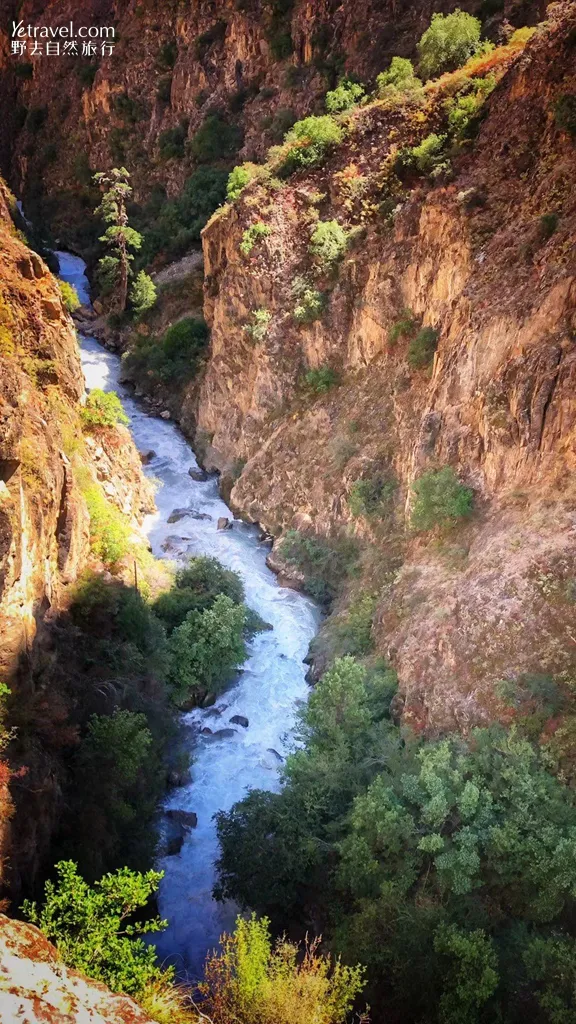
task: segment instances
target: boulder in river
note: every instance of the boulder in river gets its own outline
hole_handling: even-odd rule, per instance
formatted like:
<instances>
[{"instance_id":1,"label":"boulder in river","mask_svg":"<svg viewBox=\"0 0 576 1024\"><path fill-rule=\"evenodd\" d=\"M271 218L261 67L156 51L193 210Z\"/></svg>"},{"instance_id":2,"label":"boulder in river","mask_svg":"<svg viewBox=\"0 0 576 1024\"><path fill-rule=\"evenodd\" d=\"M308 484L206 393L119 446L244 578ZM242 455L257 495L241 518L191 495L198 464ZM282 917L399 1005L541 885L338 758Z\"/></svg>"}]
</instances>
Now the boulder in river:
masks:
<instances>
[{"instance_id":1,"label":"boulder in river","mask_svg":"<svg viewBox=\"0 0 576 1024\"><path fill-rule=\"evenodd\" d=\"M200 735L211 735L213 734L213 730L208 727L204 726L200 731Z\"/></svg>"},{"instance_id":2,"label":"boulder in river","mask_svg":"<svg viewBox=\"0 0 576 1024\"><path fill-rule=\"evenodd\" d=\"M232 529L232 522L226 517L219 517L217 521L217 528L220 532L220 530L227 530Z\"/></svg>"},{"instance_id":3,"label":"boulder in river","mask_svg":"<svg viewBox=\"0 0 576 1024\"><path fill-rule=\"evenodd\" d=\"M284 758L273 748L267 748L267 752L272 754L279 762L283 762Z\"/></svg>"},{"instance_id":4,"label":"boulder in river","mask_svg":"<svg viewBox=\"0 0 576 1024\"><path fill-rule=\"evenodd\" d=\"M160 412L160 418L165 419L163 420L168 420L171 418L171 414L169 410L164 410Z\"/></svg>"},{"instance_id":5,"label":"boulder in river","mask_svg":"<svg viewBox=\"0 0 576 1024\"><path fill-rule=\"evenodd\" d=\"M189 476L197 482L204 482L208 480L208 475L206 471L199 468L191 467L188 471Z\"/></svg>"},{"instance_id":6,"label":"boulder in river","mask_svg":"<svg viewBox=\"0 0 576 1024\"><path fill-rule=\"evenodd\" d=\"M170 822L175 822L185 828L196 828L198 822L197 813L178 809L171 809L166 812L166 816Z\"/></svg>"},{"instance_id":7,"label":"boulder in river","mask_svg":"<svg viewBox=\"0 0 576 1024\"><path fill-rule=\"evenodd\" d=\"M249 720L247 717L240 715L235 715L231 717L230 722L241 726L244 728L248 728L249 724Z\"/></svg>"},{"instance_id":8,"label":"boulder in river","mask_svg":"<svg viewBox=\"0 0 576 1024\"><path fill-rule=\"evenodd\" d=\"M184 840L184 835L180 834L172 837L167 840L165 850L165 856L175 856L180 853Z\"/></svg>"},{"instance_id":9,"label":"boulder in river","mask_svg":"<svg viewBox=\"0 0 576 1024\"><path fill-rule=\"evenodd\" d=\"M156 457L156 453L154 450L150 450L146 452L140 452L140 458L142 465L148 465L152 460L152 459Z\"/></svg>"},{"instance_id":10,"label":"boulder in river","mask_svg":"<svg viewBox=\"0 0 576 1024\"><path fill-rule=\"evenodd\" d=\"M178 509L174 509L167 520L167 524L173 524L180 521L181 519L189 517L198 520L210 520L211 517L208 514L199 512L192 508L182 508Z\"/></svg>"},{"instance_id":11,"label":"boulder in river","mask_svg":"<svg viewBox=\"0 0 576 1024\"><path fill-rule=\"evenodd\" d=\"M213 739L222 739L229 738L237 734L237 730L230 728L222 728L224 729L217 730L213 732Z\"/></svg>"},{"instance_id":12,"label":"boulder in river","mask_svg":"<svg viewBox=\"0 0 576 1024\"><path fill-rule=\"evenodd\" d=\"M181 772L173 770L169 772L167 780L168 785L175 788L187 785L190 781L190 776L189 771Z\"/></svg>"}]
</instances>

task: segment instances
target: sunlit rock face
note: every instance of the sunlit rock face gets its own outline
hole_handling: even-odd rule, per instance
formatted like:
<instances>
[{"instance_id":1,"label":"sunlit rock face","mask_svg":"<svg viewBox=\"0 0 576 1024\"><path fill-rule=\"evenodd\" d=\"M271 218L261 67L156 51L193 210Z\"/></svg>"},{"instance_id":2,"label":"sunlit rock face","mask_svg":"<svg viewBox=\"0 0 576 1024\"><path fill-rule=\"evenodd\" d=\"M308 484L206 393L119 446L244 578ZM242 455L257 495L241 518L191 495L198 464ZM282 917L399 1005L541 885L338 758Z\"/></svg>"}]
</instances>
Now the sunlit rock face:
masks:
<instances>
[{"instance_id":1,"label":"sunlit rock face","mask_svg":"<svg viewBox=\"0 0 576 1024\"><path fill-rule=\"evenodd\" d=\"M126 1024L153 1024L148 1016L128 997L111 993L105 986L65 966L59 958L55 948L36 927L0 915L0 1018L7 1022L24 1020L32 1024Z\"/></svg>"},{"instance_id":2,"label":"sunlit rock face","mask_svg":"<svg viewBox=\"0 0 576 1024\"><path fill-rule=\"evenodd\" d=\"M376 175L394 147L409 143L410 119L376 105L356 114L348 137L316 172L298 174L274 196L253 184L230 210L214 217L204 230L206 313L212 332L210 356L193 419L182 418L204 448L206 463L237 479L231 492L232 505L276 535L290 526L323 535L346 528L372 546L363 569L365 586L381 593L376 629L378 648L398 667L407 720L420 730L464 729L509 713L496 697L498 680L536 672L568 679L575 668L573 640L576 608L569 592L576 565L574 530L576 266L572 242L576 221L573 189L576 154L573 139L554 126L554 102L575 89L573 62L574 7L570 3L550 8L551 21L520 56L507 59L473 147L455 165L455 176L441 187L421 179L403 199L392 226L348 206L340 188L341 175ZM476 515L447 537L416 536L410 529L411 483L425 471L448 465L475 491ZM341 262L335 282L316 277L307 247L320 194L320 218L363 228ZM398 483L393 515L384 525L352 517L348 503L351 485L376 467L392 472ZM391 330L405 309L440 333L437 351L428 369L416 370L407 362L407 340L391 340ZM295 322L293 282L300 274L331 290L324 317L308 325ZM312 400L301 385L306 370L329 365L340 373L340 385ZM246 259L240 248L244 231L259 217L271 230ZM256 344L245 328L258 308L271 313L265 337ZM557 209L558 228L546 239L541 233L541 215Z\"/></svg>"}]
</instances>

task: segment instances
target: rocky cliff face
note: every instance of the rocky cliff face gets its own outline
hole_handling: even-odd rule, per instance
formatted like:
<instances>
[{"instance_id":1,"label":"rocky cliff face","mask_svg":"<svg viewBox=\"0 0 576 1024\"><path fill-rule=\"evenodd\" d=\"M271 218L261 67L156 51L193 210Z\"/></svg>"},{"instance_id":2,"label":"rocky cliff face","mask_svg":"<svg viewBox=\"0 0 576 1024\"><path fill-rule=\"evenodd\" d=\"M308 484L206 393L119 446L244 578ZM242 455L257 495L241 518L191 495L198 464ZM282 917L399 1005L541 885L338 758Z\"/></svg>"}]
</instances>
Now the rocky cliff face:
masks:
<instances>
[{"instance_id":1,"label":"rocky cliff face","mask_svg":"<svg viewBox=\"0 0 576 1024\"><path fill-rule=\"evenodd\" d=\"M72 586L86 566L99 567L90 550L89 517L82 489L82 471L87 479L99 482L107 499L124 513L135 529L154 501L128 430L122 427L84 438L79 412L84 386L74 325L63 305L58 284L40 257L28 248L14 226L11 215L12 197L0 182L0 636L0 682L11 689L14 712L20 723L12 744L18 770L11 780L17 815L8 823L8 792L3 787L0 801L2 862L10 854L11 885L18 891L22 870L31 882L43 859L58 817L61 802L59 755L33 731L29 711L33 705L46 731L56 719L63 728L67 719L66 700L43 683L42 671L51 661L50 622L67 604ZM0 726L4 747L10 721Z\"/></svg>"},{"instance_id":2,"label":"rocky cliff face","mask_svg":"<svg viewBox=\"0 0 576 1024\"><path fill-rule=\"evenodd\" d=\"M415 179L399 198L393 222L379 214L383 175L399 145L412 144L435 127L444 93L431 90L425 119L375 104L355 114L350 133L321 171L298 177L276 193L257 184L205 228L206 310L212 329L211 355L198 407L198 437L210 464L226 472L244 466L232 492L233 505L277 535L291 525L319 535L350 529L368 546L363 583L378 592L377 639L398 669L407 721L433 729L463 727L505 713L495 694L496 681L528 672L570 678L574 670L575 609L571 588L575 570L573 469L576 288L573 240L576 216L572 182L576 158L573 138L556 126L552 109L561 96L574 93L574 8L568 3L548 8L548 22L523 52L498 51L488 64L499 77L476 143L454 161L454 178L440 187ZM414 535L409 528L412 483L424 470L449 465L475 490L477 512L448 538ZM319 212L322 221L334 219L355 232L321 321L299 326L293 318L295 276L315 273L306 248ZM351 516L347 500L352 483L375 469L393 473L399 483L393 519L385 526ZM440 335L431 371L408 366L405 340L391 341L391 329L406 309ZM304 371L328 365L340 373L340 385L314 401L300 386ZM247 259L238 250L244 230L258 218L270 228ZM245 328L260 308L271 313L265 337L256 343Z\"/></svg>"},{"instance_id":3,"label":"rocky cliff face","mask_svg":"<svg viewBox=\"0 0 576 1024\"><path fill-rule=\"evenodd\" d=\"M209 152L199 156L185 146L208 117L216 114L235 130L229 158L239 149L239 160L262 159L270 145L278 141L293 120L322 107L322 97L342 73L356 74L370 84L394 54L410 55L434 10L477 9L475 0L403 3L398 0L365 0L360 9L352 0L337 4L330 0L216 0L203 0L192 5L170 0L85 0L82 4L28 0L17 5L11 0L0 0L0 107L5 128L0 145L0 163L30 210L39 210L61 235L86 243L91 235L82 224L97 198L90 188L90 172L123 163L132 174L138 200L147 199L155 183L166 187L170 196L176 194L194 167L212 160ZM119 38L113 54L91 58L29 54L12 58L6 28L13 17L27 25L66 24L72 19L78 25L115 26ZM532 24L544 14L545 0L505 0L487 24L487 31L497 40L509 25ZM183 128L181 156L162 159L158 145L161 132Z\"/></svg>"},{"instance_id":4,"label":"rocky cliff face","mask_svg":"<svg viewBox=\"0 0 576 1024\"><path fill-rule=\"evenodd\" d=\"M0 1019L6 1022L25 1020L31 1024L69 1024L75 1022L86 1024L152 1024L149 1017L129 997L113 994L101 983L87 979L77 972L64 966L58 957L56 950L36 927L0 915Z\"/></svg>"}]
</instances>

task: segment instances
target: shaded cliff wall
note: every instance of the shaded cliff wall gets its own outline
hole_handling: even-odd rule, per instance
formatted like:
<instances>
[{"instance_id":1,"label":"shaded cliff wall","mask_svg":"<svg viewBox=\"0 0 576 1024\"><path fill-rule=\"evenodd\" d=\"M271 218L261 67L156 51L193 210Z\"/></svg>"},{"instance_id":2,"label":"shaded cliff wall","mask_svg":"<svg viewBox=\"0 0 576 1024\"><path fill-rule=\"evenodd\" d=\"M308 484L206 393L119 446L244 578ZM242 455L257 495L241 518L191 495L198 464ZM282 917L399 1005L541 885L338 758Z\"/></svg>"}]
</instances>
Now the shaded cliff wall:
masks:
<instances>
[{"instance_id":1,"label":"shaded cliff wall","mask_svg":"<svg viewBox=\"0 0 576 1024\"><path fill-rule=\"evenodd\" d=\"M355 113L347 139L315 174L295 178L273 195L264 185L251 186L233 206L205 228L206 310L212 329L211 356L198 404L198 436L208 463L226 472L246 463L232 491L233 505L277 535L290 525L323 535L350 528L365 545L364 583L378 592L377 644L398 668L407 721L430 728L461 727L505 713L494 690L498 680L533 671L570 679L574 670L575 608L570 588L575 570L574 511L576 267L573 247L576 207L572 184L576 159L574 140L556 126L553 109L560 96L574 93L574 5L550 7L548 27L539 31L523 53L501 55L500 82L490 98L477 142L455 160L453 181L435 188L423 179L410 181L392 225L380 212L382 173L397 146L416 142L436 125L444 95L430 91L425 119L377 103ZM314 274L307 246L318 214L358 230L341 265L325 317L309 326L294 323L292 283L297 274ZM476 515L448 537L413 534L409 527L412 482L425 470L450 464L476 492ZM385 526L351 516L347 499L353 482L375 469L393 472L399 484L393 518ZM406 359L407 341L390 342L390 330L406 307L441 335L431 371L411 368ZM300 385L306 369L330 365L341 374L341 385L314 401ZM238 250L244 229L259 218L271 229L247 259ZM271 312L266 338L256 344L245 328L256 308ZM363 178L362 203L341 186L344 178ZM557 229L548 235L539 219L547 213L557 216Z\"/></svg>"},{"instance_id":2,"label":"shaded cliff wall","mask_svg":"<svg viewBox=\"0 0 576 1024\"><path fill-rule=\"evenodd\" d=\"M30 885L44 859L61 810L62 752L74 742L75 729L67 729L69 713L65 696L43 671L55 659L51 625L58 612L65 608L77 578L87 566L101 568L90 550L89 517L81 481L100 481L108 500L126 516L136 532L145 512L153 508L153 496L130 435L124 426L84 437L79 411L84 386L74 325L64 307L56 280L40 257L28 247L10 218L13 198L0 181L0 636L0 682L11 689L10 708L0 725L3 749L12 723L18 722L9 750L14 771L11 786L17 813L10 823L7 789L0 792L0 854L9 860L9 884L17 891L23 876ZM3 858L2 884L8 881Z\"/></svg>"}]
</instances>

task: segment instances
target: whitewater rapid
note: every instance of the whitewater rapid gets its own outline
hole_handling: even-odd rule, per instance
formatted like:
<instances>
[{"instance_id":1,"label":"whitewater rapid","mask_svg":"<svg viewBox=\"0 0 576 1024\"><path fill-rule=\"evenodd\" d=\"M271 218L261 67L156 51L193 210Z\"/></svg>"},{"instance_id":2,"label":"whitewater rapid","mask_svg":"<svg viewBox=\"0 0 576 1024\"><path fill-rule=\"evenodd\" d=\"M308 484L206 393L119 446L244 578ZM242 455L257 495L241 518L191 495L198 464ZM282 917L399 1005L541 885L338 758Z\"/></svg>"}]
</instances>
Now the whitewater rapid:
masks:
<instances>
[{"instance_id":1,"label":"whitewater rapid","mask_svg":"<svg viewBox=\"0 0 576 1024\"><path fill-rule=\"evenodd\" d=\"M216 477L196 483L187 472L198 465L191 449L176 425L148 414L119 383L121 360L90 336L80 334L82 363L87 387L119 392L139 451L156 453L144 471L157 482L156 511L143 525L155 555L182 562L191 555L210 554L241 575L248 603L274 628L257 636L249 645L249 655L238 682L218 699L215 707L183 715L190 732L193 760L190 784L171 791L163 809L180 809L197 813L198 826L188 834L179 854L159 860L164 875L159 894L159 912L170 924L154 941L161 959L174 963L179 972L192 978L200 975L206 952L217 944L220 933L234 924L235 908L217 903L211 898L218 848L213 817L217 811L230 809L250 788L277 789L279 754L284 757L290 748L296 709L308 696L303 660L319 623L319 611L308 598L280 586L265 561L268 548L259 541L257 529L235 520L231 530L217 531L217 518L233 516L219 496ZM89 305L88 283L82 259L58 251L61 278L75 285L82 303ZM166 522L174 509L191 508L209 519L184 518L172 525ZM221 738L198 734L201 728L237 730ZM229 724L234 714L248 717L249 728Z\"/></svg>"}]
</instances>

